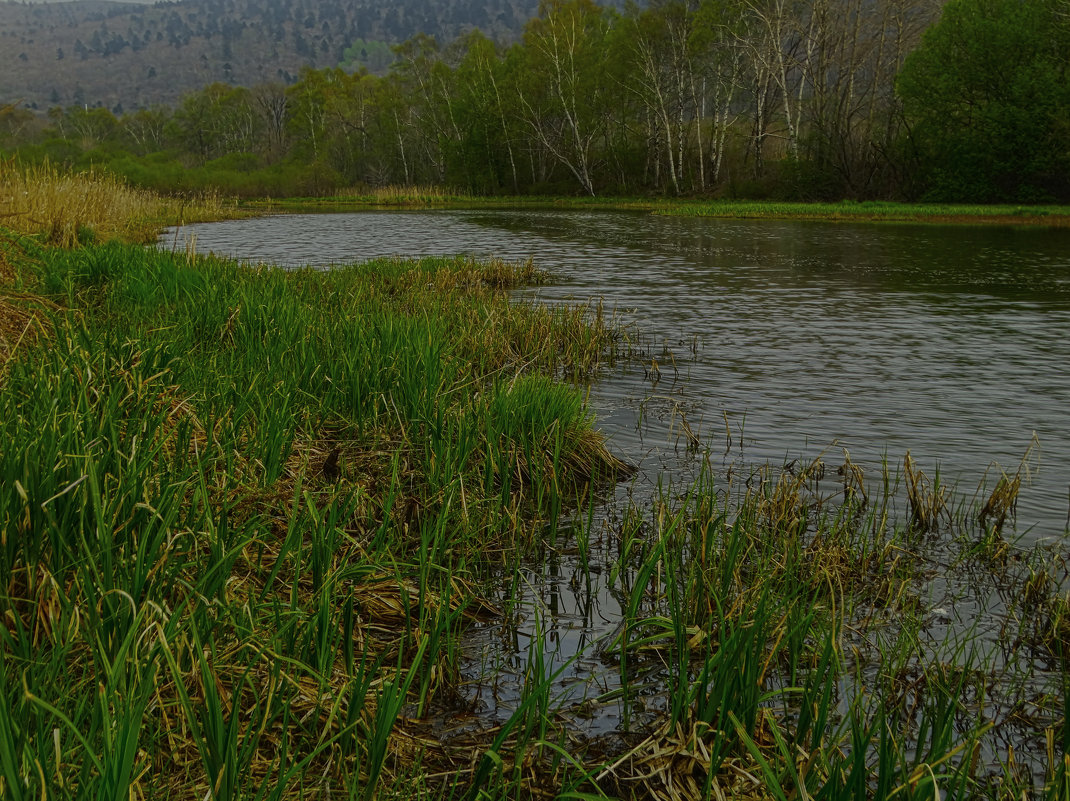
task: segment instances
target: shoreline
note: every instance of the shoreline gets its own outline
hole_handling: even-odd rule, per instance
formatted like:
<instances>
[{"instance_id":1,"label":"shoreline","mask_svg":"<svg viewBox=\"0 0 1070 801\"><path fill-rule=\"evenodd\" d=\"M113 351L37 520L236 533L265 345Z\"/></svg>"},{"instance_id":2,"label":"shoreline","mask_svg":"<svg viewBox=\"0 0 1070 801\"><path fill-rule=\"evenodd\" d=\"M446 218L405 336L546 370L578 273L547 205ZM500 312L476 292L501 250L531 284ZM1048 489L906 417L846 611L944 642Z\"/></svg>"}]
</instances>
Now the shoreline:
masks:
<instances>
[{"instance_id":1,"label":"shoreline","mask_svg":"<svg viewBox=\"0 0 1070 801\"><path fill-rule=\"evenodd\" d=\"M791 220L831 222L914 223L945 225L999 225L1017 227L1070 227L1070 206L1025 206L1010 204L977 205L874 202L801 202L658 200L627 198L510 197L503 198L451 196L429 198L417 195L410 198L395 195L385 198L370 195L246 200L237 202L236 208L244 211L270 213L333 213L391 209L419 210L576 210L645 212L658 215L758 220Z\"/></svg>"},{"instance_id":2,"label":"shoreline","mask_svg":"<svg viewBox=\"0 0 1070 801\"><path fill-rule=\"evenodd\" d=\"M628 473L597 431L581 391L559 376L586 376L628 355L610 322L582 311L509 304L504 290L546 280L530 263L383 259L330 272L257 270L225 260L110 243L97 245L69 214L74 248L34 245L22 263L12 236L7 304L47 320L0 373L0 399L18 414L0 422L0 602L6 627L0 647L0 743L15 757L0 779L30 796L56 793L235 796L276 780L271 798L298 798L309 792L370 799L378 786L393 797L529 797L548 785L578 797L659 795L698 775L706 794L784 796L785 780L811 795L850 796L849 779L908 797L984 794L1000 782L1013 792L1070 786L1070 762L1035 751L1042 739L1070 750L1070 607L1057 553L1024 547L1009 527L1026 464L997 484L981 510L951 507L939 476L927 476L906 457L903 472L910 505L897 520L894 493L869 486L846 456L829 495L820 459L790 472L768 471L731 496L708 461L684 494L667 490L647 505L623 505L607 529L593 513L603 483ZM622 686L569 707L562 702L543 638L526 637L524 682L508 720L448 741L435 721L480 716L465 700L458 666L466 630L493 618L506 634L521 602L492 582L563 549L576 553L576 587L605 575L621 599L622 620L596 651ZM993 610L1014 646L992 651L978 632L955 636L924 593L928 575L949 561L1007 595ZM697 205L573 199L538 207L788 219L801 208L782 204ZM583 741L568 726L606 704L645 707L655 691L666 700L651 725ZM407 205L396 200L363 208L533 208L452 201ZM989 755L1006 740L1026 759L1023 773ZM34 289L53 306L39 310L14 290ZM56 775L26 771L54 759ZM113 719L129 747L113 748ZM853 750L880 761L851 762Z\"/></svg>"}]
</instances>

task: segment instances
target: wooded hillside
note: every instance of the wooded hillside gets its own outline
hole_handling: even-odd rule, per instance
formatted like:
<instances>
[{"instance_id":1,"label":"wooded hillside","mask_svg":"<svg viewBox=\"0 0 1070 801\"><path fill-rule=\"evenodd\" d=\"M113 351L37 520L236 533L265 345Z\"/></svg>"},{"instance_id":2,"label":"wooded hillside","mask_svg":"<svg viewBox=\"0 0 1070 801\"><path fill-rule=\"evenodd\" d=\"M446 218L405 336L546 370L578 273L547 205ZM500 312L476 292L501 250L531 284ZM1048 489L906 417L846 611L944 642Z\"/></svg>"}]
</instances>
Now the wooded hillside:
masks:
<instances>
[{"instance_id":1,"label":"wooded hillside","mask_svg":"<svg viewBox=\"0 0 1070 801\"><path fill-rule=\"evenodd\" d=\"M474 30L447 41L419 34L387 51L370 41L348 46L343 58L394 60L385 72L326 66L247 85L234 80L200 84L172 106L121 112L79 104L50 109L48 119L0 102L0 146L27 161L111 168L134 183L167 192L212 188L245 196L323 194L343 188L392 185L450 187L476 194L603 194L656 193L806 200L886 198L1028 203L1070 199L1070 24L1066 0L801 0L663 0L621 9L587 0L545 0L508 47Z\"/></svg>"},{"instance_id":2,"label":"wooded hillside","mask_svg":"<svg viewBox=\"0 0 1070 801\"><path fill-rule=\"evenodd\" d=\"M303 67L364 66L382 72L392 61L389 46L422 32L445 42L474 27L500 42L515 39L525 22L537 12L537 0L248 0L183 0L149 6L100 0L77 0L68 3L38 4L0 2L0 102L22 102L41 111L53 106L84 105L107 108L117 113L176 101L183 93L217 81L249 86L270 81L292 82Z\"/></svg>"}]
</instances>

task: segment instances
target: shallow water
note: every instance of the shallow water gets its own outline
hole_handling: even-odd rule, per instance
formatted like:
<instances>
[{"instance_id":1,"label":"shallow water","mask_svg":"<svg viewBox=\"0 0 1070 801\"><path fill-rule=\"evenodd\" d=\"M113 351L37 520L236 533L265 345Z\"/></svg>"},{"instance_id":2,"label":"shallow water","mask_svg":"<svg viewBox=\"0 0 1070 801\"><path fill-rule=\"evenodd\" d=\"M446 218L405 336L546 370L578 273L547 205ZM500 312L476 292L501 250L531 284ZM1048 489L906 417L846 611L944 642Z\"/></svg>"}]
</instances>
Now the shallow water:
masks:
<instances>
[{"instance_id":1,"label":"shallow water","mask_svg":"<svg viewBox=\"0 0 1070 801\"><path fill-rule=\"evenodd\" d=\"M296 215L190 226L161 236L160 247L183 249L194 236L197 250L270 264L327 266L380 256L450 254L527 259L557 274L557 284L521 293L549 302L602 300L632 327L644 356L597 376L590 399L614 450L643 468L627 492L650 492L659 481L688 476L700 459L682 438L682 420L717 449L724 471L824 458L833 468L849 455L875 481L884 462L894 474L909 450L921 469L957 487L961 498L972 499L987 470L990 489L1001 466L1012 474L1036 435L1027 482L1019 495L1017 527L1024 543L1066 541L1070 487L1070 231L992 227L729 220L661 217L637 213L472 210ZM503 585L501 604L515 604L510 626L488 625L469 636L463 670L473 702L492 718L508 716L520 696L532 637L541 639L546 672L562 669L554 691L563 709L617 687L616 673L599 659L597 641L612 632L620 618L620 586L608 582L609 541L595 541L591 562L607 570L588 574L568 549L521 569L519 582ZM949 608L942 577L930 589L936 631L972 623L980 608L967 600ZM642 712L611 703L575 715L579 726L595 733L616 728L627 711L642 720Z\"/></svg>"}]
</instances>

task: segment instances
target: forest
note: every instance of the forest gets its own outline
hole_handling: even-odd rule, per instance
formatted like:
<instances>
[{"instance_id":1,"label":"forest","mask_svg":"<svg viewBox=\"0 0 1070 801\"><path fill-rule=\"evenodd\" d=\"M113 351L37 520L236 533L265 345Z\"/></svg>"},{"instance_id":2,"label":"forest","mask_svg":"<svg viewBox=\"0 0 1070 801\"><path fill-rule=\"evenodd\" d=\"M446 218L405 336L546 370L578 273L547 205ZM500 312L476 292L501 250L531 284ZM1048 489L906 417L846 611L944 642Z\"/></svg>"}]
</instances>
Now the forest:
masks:
<instances>
[{"instance_id":1,"label":"forest","mask_svg":"<svg viewBox=\"0 0 1070 801\"><path fill-rule=\"evenodd\" d=\"M472 195L709 196L741 198L1041 202L1070 200L1070 2L1059 0L668 0L620 9L585 0L544 0L516 43L504 47L474 29L445 44L421 34L395 47L388 71L306 68L292 81L243 86L213 83L185 96L175 107L151 107L125 113L85 106L54 107L44 117L10 106L0 112L0 151L27 163L106 168L138 186L173 192L212 189L244 197L326 195L351 187L434 186Z\"/></svg>"}]
</instances>

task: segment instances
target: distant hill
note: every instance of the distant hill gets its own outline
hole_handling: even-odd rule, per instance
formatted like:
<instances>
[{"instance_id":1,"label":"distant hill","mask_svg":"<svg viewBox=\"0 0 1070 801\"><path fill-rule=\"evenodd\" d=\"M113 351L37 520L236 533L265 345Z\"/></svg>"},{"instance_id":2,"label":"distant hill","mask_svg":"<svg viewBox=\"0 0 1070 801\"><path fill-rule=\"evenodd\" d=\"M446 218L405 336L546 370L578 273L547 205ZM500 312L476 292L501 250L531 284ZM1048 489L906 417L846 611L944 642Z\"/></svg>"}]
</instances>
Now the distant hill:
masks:
<instances>
[{"instance_id":1,"label":"distant hill","mask_svg":"<svg viewBox=\"0 0 1070 801\"><path fill-rule=\"evenodd\" d=\"M537 13L538 0L185 0L150 5L102 0L28 4L0 1L0 104L18 101L36 110L73 105L103 106L117 112L177 101L184 92L218 81L241 85L294 80L302 67L365 66L372 70L385 68L390 58L388 45L406 40L417 33L429 33L444 44L470 28L478 28L495 40L508 41L516 38L529 18Z\"/></svg>"}]
</instances>

